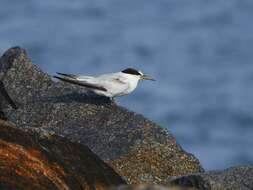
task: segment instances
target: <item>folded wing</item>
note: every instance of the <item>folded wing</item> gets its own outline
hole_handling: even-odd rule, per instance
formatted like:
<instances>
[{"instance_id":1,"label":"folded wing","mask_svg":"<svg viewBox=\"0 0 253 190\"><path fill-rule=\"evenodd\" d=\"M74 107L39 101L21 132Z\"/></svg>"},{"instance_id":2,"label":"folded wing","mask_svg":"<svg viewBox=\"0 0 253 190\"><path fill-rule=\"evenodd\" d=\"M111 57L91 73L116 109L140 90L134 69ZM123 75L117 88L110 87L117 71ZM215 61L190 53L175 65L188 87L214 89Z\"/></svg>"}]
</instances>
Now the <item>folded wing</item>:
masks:
<instances>
[{"instance_id":1,"label":"folded wing","mask_svg":"<svg viewBox=\"0 0 253 190\"><path fill-rule=\"evenodd\" d=\"M64 82L65 82L81 86L88 88L89 88L102 91L107 91L107 89L101 85L95 84L87 81L81 78L83 77L79 76L70 74L58 73L57 74L62 76L54 76L54 78L56 78Z\"/></svg>"},{"instance_id":2,"label":"folded wing","mask_svg":"<svg viewBox=\"0 0 253 190\"><path fill-rule=\"evenodd\" d=\"M100 76L96 78L96 80L99 84L103 84L103 86L107 89L109 90L113 97L114 96L121 96L126 94L129 88L129 82L123 77L117 73L113 73L109 74L105 74Z\"/></svg>"}]
</instances>

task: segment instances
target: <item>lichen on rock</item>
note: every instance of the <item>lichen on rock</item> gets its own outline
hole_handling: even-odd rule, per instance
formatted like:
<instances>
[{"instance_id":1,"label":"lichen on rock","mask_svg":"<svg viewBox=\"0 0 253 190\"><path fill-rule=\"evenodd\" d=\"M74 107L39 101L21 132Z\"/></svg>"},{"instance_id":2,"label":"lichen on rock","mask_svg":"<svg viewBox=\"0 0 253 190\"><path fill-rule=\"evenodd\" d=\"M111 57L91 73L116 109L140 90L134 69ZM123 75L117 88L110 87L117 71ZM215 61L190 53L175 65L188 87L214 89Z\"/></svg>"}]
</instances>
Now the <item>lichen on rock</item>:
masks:
<instances>
[{"instance_id":1,"label":"lichen on rock","mask_svg":"<svg viewBox=\"0 0 253 190\"><path fill-rule=\"evenodd\" d=\"M124 180L100 159L85 146L77 143L71 142L64 138L49 134L45 135L31 130L27 132L22 131L12 124L6 121L0 120L0 189L22 189L27 190L31 189L44 190L48 189L61 190L68 190L99 189L103 190L113 186L125 184Z\"/></svg>"}]
</instances>

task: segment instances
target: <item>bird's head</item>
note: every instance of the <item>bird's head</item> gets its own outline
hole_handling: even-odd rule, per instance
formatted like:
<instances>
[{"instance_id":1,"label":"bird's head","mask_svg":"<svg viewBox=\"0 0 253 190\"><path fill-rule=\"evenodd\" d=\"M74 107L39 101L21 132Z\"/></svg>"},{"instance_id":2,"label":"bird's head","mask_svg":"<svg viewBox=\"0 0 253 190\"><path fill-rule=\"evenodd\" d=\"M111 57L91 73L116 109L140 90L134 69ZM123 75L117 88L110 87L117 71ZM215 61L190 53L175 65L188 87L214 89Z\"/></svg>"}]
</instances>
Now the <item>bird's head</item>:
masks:
<instances>
[{"instance_id":1,"label":"bird's head","mask_svg":"<svg viewBox=\"0 0 253 190\"><path fill-rule=\"evenodd\" d=\"M155 79L154 79L150 76L143 74L142 72L132 68L128 68L122 71L121 72L125 74L131 75L138 78L140 80L150 80L155 81Z\"/></svg>"}]
</instances>

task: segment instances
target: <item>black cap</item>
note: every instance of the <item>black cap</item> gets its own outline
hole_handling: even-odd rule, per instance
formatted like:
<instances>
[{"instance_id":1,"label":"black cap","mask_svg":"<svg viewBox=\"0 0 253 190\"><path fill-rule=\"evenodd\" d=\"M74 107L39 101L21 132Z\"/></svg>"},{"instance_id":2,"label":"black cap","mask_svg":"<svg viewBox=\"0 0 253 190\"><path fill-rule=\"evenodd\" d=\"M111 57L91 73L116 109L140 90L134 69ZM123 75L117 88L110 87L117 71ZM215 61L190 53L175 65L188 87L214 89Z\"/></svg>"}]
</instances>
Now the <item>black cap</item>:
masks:
<instances>
[{"instance_id":1,"label":"black cap","mask_svg":"<svg viewBox=\"0 0 253 190\"><path fill-rule=\"evenodd\" d=\"M123 73L135 75L143 75L143 74L135 69L131 68L128 68L126 69L120 72L122 72Z\"/></svg>"}]
</instances>

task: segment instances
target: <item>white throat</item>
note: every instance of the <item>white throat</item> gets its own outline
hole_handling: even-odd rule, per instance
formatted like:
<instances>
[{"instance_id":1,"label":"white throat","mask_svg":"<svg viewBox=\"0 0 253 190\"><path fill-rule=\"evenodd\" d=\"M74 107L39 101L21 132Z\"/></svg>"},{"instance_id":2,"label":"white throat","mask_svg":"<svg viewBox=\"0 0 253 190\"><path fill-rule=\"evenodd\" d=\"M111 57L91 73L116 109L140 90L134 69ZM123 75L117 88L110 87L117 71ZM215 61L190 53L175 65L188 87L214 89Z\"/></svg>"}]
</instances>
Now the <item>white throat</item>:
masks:
<instances>
[{"instance_id":1,"label":"white throat","mask_svg":"<svg viewBox=\"0 0 253 190\"><path fill-rule=\"evenodd\" d=\"M125 83L126 81L129 85L128 93L132 92L137 86L140 79L140 75L136 75L121 73L123 74L125 78Z\"/></svg>"}]
</instances>

